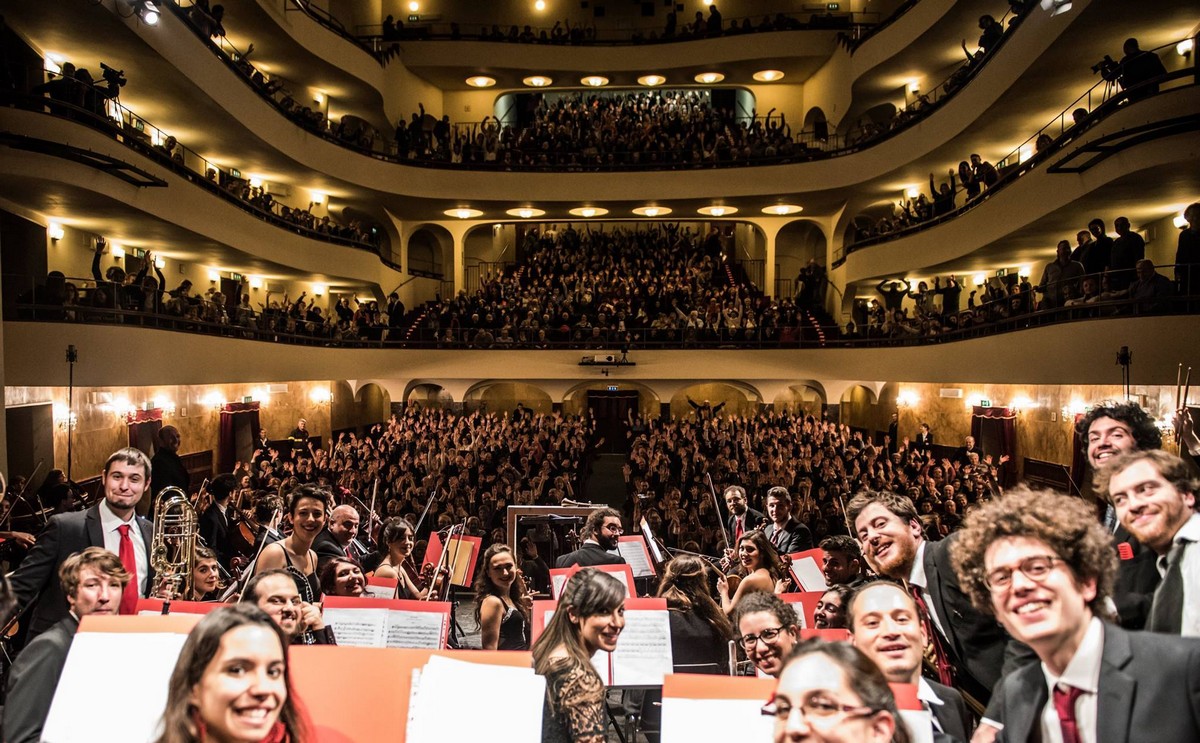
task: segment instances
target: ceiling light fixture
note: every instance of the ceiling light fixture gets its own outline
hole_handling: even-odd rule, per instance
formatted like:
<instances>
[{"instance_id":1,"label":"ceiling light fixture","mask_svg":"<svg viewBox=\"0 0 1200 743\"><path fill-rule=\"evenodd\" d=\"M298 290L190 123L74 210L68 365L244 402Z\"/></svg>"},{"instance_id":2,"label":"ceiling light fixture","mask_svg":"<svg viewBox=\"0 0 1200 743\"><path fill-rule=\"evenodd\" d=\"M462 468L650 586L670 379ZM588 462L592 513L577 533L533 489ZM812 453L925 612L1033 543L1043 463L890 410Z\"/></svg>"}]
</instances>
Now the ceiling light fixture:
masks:
<instances>
[{"instance_id":1,"label":"ceiling light fixture","mask_svg":"<svg viewBox=\"0 0 1200 743\"><path fill-rule=\"evenodd\" d=\"M772 70L762 70L754 73L753 77L756 81L765 82L772 82L784 78L785 73L779 70L770 69Z\"/></svg>"},{"instance_id":2,"label":"ceiling light fixture","mask_svg":"<svg viewBox=\"0 0 1200 743\"><path fill-rule=\"evenodd\" d=\"M596 207L579 207L568 210L570 214L586 218L590 218L598 216L602 216L608 214L608 209Z\"/></svg>"},{"instance_id":3,"label":"ceiling light fixture","mask_svg":"<svg viewBox=\"0 0 1200 743\"><path fill-rule=\"evenodd\" d=\"M153 26L158 24L160 17L160 12L154 0L143 0L137 4L137 14L146 25Z\"/></svg>"},{"instance_id":4,"label":"ceiling light fixture","mask_svg":"<svg viewBox=\"0 0 1200 743\"><path fill-rule=\"evenodd\" d=\"M739 210L736 207L719 205L698 208L698 213L714 217L721 217L734 214Z\"/></svg>"},{"instance_id":5,"label":"ceiling light fixture","mask_svg":"<svg viewBox=\"0 0 1200 743\"><path fill-rule=\"evenodd\" d=\"M546 5L545 0L537 0L534 4L535 10L540 12L545 10Z\"/></svg>"},{"instance_id":6,"label":"ceiling light fixture","mask_svg":"<svg viewBox=\"0 0 1200 743\"><path fill-rule=\"evenodd\" d=\"M534 217L539 217L544 215L545 211L540 209L528 207L523 207L506 210L508 215L528 219Z\"/></svg>"},{"instance_id":7,"label":"ceiling light fixture","mask_svg":"<svg viewBox=\"0 0 1200 743\"><path fill-rule=\"evenodd\" d=\"M553 81L549 76L535 75L533 76L525 77L522 81L524 85L531 87L546 87L551 85Z\"/></svg>"},{"instance_id":8,"label":"ceiling light fixture","mask_svg":"<svg viewBox=\"0 0 1200 743\"><path fill-rule=\"evenodd\" d=\"M580 82L585 86L594 87L600 87L608 85L609 79L606 77L598 75L590 75L582 78Z\"/></svg>"},{"instance_id":9,"label":"ceiling light fixture","mask_svg":"<svg viewBox=\"0 0 1200 743\"><path fill-rule=\"evenodd\" d=\"M715 72L705 72L696 75L694 79L698 82L704 84L712 84L720 82L726 77L723 73Z\"/></svg>"},{"instance_id":10,"label":"ceiling light fixture","mask_svg":"<svg viewBox=\"0 0 1200 743\"><path fill-rule=\"evenodd\" d=\"M786 204L781 204L762 208L762 213L780 216L798 213L802 211L802 207L798 205Z\"/></svg>"},{"instance_id":11,"label":"ceiling light fixture","mask_svg":"<svg viewBox=\"0 0 1200 743\"><path fill-rule=\"evenodd\" d=\"M476 209L464 207L457 208L451 209L442 212L446 215L460 219L465 219L482 216L483 212Z\"/></svg>"},{"instance_id":12,"label":"ceiling light fixture","mask_svg":"<svg viewBox=\"0 0 1200 743\"><path fill-rule=\"evenodd\" d=\"M665 76L654 74L649 74L637 78L638 83L644 86L651 87L663 84L666 80Z\"/></svg>"},{"instance_id":13,"label":"ceiling light fixture","mask_svg":"<svg viewBox=\"0 0 1200 743\"><path fill-rule=\"evenodd\" d=\"M483 75L478 75L467 78L465 82L470 86L478 88L487 88L496 85L496 80L491 77Z\"/></svg>"},{"instance_id":14,"label":"ceiling light fixture","mask_svg":"<svg viewBox=\"0 0 1200 743\"><path fill-rule=\"evenodd\" d=\"M667 207L651 205L640 207L631 210L635 214L651 218L668 215L673 211Z\"/></svg>"}]
</instances>

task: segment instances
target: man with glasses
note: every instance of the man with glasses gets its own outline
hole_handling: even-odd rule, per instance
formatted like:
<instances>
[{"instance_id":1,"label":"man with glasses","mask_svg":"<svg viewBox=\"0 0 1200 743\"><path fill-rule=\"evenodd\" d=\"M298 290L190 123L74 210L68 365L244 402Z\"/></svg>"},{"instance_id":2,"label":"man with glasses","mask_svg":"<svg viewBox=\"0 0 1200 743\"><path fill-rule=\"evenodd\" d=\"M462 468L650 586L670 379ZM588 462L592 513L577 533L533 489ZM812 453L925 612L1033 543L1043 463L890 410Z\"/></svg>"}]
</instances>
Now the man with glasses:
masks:
<instances>
[{"instance_id":1,"label":"man with glasses","mask_svg":"<svg viewBox=\"0 0 1200 743\"><path fill-rule=\"evenodd\" d=\"M799 621L793 608L776 595L763 592L752 592L743 597L739 603L733 618L739 643L760 674L777 678L781 672L784 664L799 640Z\"/></svg>"},{"instance_id":2,"label":"man with glasses","mask_svg":"<svg viewBox=\"0 0 1200 743\"><path fill-rule=\"evenodd\" d=\"M556 568L569 568L575 565L586 567L609 564L626 564L625 559L615 552L623 532L621 514L613 508L599 508L589 514L582 531L583 541L578 550L559 556L556 561Z\"/></svg>"},{"instance_id":3,"label":"man with glasses","mask_svg":"<svg viewBox=\"0 0 1200 743\"><path fill-rule=\"evenodd\" d=\"M1021 488L970 513L951 556L962 586L977 609L993 614L1014 638L1030 646L1041 662L1028 664L1005 677L997 691L998 707L988 714L1004 726L996 740L1076 743L1096 741L1100 732L1111 742L1200 740L1200 640L1125 630L1109 622L1106 608L1117 564L1109 533L1094 519L1087 503L1049 491L1033 491Z\"/></svg>"}]
</instances>

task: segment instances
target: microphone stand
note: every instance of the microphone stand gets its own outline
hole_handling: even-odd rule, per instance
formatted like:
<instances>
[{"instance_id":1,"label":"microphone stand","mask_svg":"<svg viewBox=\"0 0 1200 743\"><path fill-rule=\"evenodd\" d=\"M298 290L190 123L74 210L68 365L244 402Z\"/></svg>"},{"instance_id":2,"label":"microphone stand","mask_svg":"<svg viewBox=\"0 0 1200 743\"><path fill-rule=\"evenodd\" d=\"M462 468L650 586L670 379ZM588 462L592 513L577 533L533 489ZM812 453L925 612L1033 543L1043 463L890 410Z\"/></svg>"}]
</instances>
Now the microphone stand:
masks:
<instances>
[{"instance_id":1,"label":"microphone stand","mask_svg":"<svg viewBox=\"0 0 1200 743\"><path fill-rule=\"evenodd\" d=\"M66 352L66 359L69 367L68 390L67 450L67 468L66 475L69 482L73 480L72 476L73 458L73 419L74 415L73 400L73 374L74 366L78 359L77 348L73 345L68 345Z\"/></svg>"}]
</instances>

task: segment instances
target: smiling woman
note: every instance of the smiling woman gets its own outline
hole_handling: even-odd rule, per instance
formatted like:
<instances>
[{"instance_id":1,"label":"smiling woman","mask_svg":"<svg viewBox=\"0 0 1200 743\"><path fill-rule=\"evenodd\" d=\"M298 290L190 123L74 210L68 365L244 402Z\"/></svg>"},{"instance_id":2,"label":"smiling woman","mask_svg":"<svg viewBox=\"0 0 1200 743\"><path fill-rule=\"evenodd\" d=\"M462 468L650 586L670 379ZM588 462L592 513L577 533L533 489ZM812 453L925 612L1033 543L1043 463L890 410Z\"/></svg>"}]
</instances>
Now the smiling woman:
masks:
<instances>
[{"instance_id":1,"label":"smiling woman","mask_svg":"<svg viewBox=\"0 0 1200 743\"><path fill-rule=\"evenodd\" d=\"M317 536L325 526L327 510L331 499L330 492L316 485L303 485L294 490L288 502L288 514L291 521L292 533L284 539L264 547L256 564L255 574L272 569L285 568L294 574L300 594L308 603L313 603L321 593L317 572L317 554L311 547Z\"/></svg>"}]
</instances>

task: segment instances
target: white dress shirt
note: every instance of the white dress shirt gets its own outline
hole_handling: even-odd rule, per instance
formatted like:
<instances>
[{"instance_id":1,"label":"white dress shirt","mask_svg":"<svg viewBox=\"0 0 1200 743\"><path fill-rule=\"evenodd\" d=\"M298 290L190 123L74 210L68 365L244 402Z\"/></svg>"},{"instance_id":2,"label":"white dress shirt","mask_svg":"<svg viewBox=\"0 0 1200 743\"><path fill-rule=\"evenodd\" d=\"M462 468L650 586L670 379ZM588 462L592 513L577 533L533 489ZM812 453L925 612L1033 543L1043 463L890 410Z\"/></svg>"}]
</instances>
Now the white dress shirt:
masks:
<instances>
[{"instance_id":1,"label":"white dress shirt","mask_svg":"<svg viewBox=\"0 0 1200 743\"><path fill-rule=\"evenodd\" d=\"M1098 688L1102 662L1104 634L1103 624L1100 619L1093 617L1082 641L1061 676L1055 676L1043 662L1041 666L1046 681L1048 698L1041 715L1041 743L1063 743L1061 723L1053 701L1053 691L1059 683L1083 690L1075 704L1075 716L1080 743L1097 743L1097 731Z\"/></svg>"},{"instance_id":2,"label":"white dress shirt","mask_svg":"<svg viewBox=\"0 0 1200 743\"><path fill-rule=\"evenodd\" d=\"M938 720L933 708L943 706L944 702L937 694L929 684L924 677L919 677L917 685L917 694L918 700L922 702L923 706L931 715L931 719L933 730L937 732L944 732L941 725Z\"/></svg>"},{"instance_id":3,"label":"white dress shirt","mask_svg":"<svg viewBox=\"0 0 1200 743\"><path fill-rule=\"evenodd\" d=\"M1183 588L1183 607L1181 627L1181 635L1187 637L1200 637L1200 546L1193 544L1184 553L1181 567ZM1190 518L1175 534L1172 543L1185 542L1200 543L1200 514L1194 514ZM1158 557L1157 564L1160 576L1166 577L1166 555Z\"/></svg>"},{"instance_id":4,"label":"white dress shirt","mask_svg":"<svg viewBox=\"0 0 1200 743\"><path fill-rule=\"evenodd\" d=\"M130 526L129 535L133 544L137 571L137 583L139 595L143 597L147 595L148 582L148 546L144 540L141 528L133 515L128 522L123 520L109 508L107 501L101 501L98 509L104 538L104 548L119 557L121 536L117 528L125 523Z\"/></svg>"},{"instance_id":5,"label":"white dress shirt","mask_svg":"<svg viewBox=\"0 0 1200 743\"><path fill-rule=\"evenodd\" d=\"M912 569L909 578L909 583L918 587L928 608L928 612L937 630L944 640L949 640L927 586L927 578L924 567L923 558L927 542L922 540L917 550Z\"/></svg>"}]
</instances>

